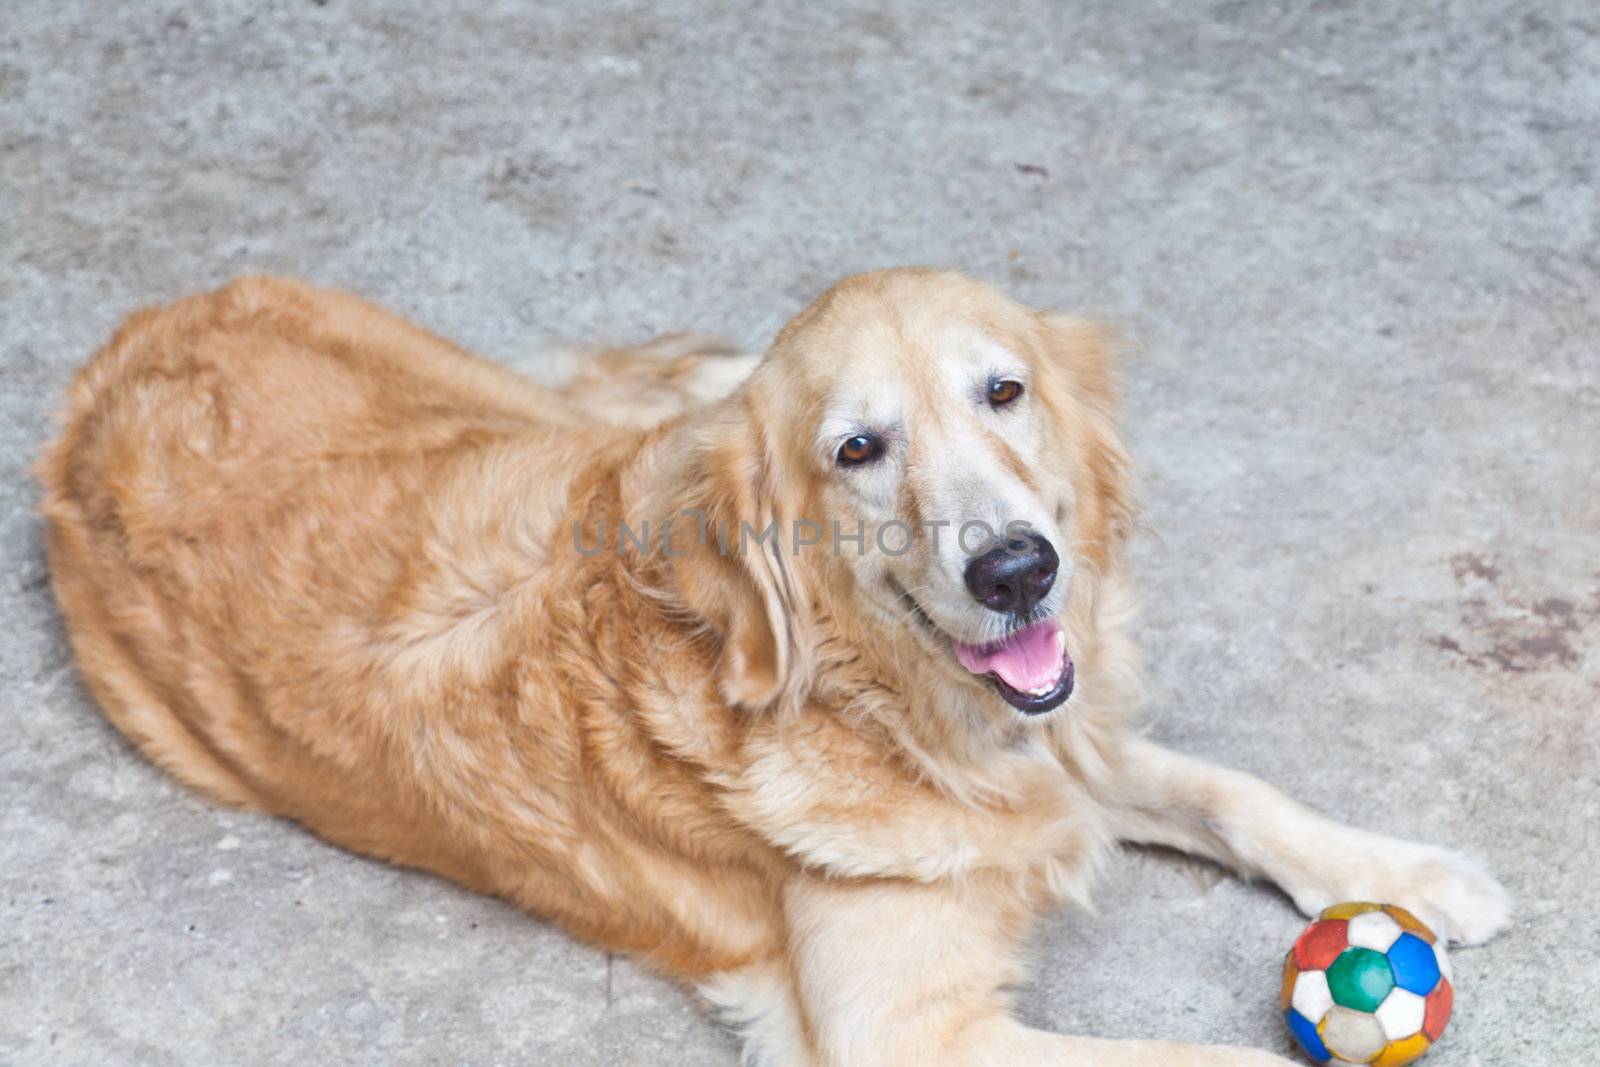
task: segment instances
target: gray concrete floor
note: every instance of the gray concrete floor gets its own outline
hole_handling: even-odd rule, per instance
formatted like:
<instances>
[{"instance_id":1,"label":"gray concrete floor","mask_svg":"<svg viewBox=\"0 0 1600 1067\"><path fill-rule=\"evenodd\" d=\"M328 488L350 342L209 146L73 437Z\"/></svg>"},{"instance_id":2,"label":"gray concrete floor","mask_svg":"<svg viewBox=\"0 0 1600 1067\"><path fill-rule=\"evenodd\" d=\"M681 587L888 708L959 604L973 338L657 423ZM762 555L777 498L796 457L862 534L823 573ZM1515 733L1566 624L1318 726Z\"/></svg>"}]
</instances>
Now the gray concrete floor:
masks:
<instances>
[{"instance_id":1,"label":"gray concrete floor","mask_svg":"<svg viewBox=\"0 0 1600 1067\"><path fill-rule=\"evenodd\" d=\"M1600 19L1592 2L1346 0L1288 5L1221 2L815 5L433 3L421 11L351 0L160 2L6 0L0 10L0 1063L11 1064L733 1064L736 1050L681 991L492 901L326 848L291 826L211 808L161 779L100 722L77 679L49 595L28 467L71 372L129 309L258 269L288 272L357 289L493 356L512 360L546 336L628 340L687 325L756 344L844 272L905 262L956 266L1006 285L1023 300L1099 312L1134 329L1147 350L1127 368L1128 416L1153 534L1139 548L1156 694L1150 728L1169 742L1270 778L1339 817L1480 852L1519 898L1518 925L1491 946L1458 955L1458 1019L1430 1063L1588 1064L1600 1029L1600 648L1600 233ZM1020 994L1027 1019L1053 1028L1286 1046L1275 1011L1278 961L1301 922L1275 893L1129 852L1099 892L1099 914L1063 914L1040 933L1038 978Z\"/></svg>"}]
</instances>

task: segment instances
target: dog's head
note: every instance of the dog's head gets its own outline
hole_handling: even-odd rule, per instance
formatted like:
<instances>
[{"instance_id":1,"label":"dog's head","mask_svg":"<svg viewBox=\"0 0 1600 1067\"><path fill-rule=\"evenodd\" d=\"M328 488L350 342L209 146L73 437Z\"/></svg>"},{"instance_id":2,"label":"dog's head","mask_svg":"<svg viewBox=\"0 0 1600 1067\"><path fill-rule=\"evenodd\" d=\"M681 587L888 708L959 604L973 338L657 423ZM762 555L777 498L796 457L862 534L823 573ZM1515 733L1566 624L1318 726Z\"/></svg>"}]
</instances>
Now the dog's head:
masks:
<instances>
[{"instance_id":1,"label":"dog's head","mask_svg":"<svg viewBox=\"0 0 1600 1067\"><path fill-rule=\"evenodd\" d=\"M944 680L998 713L1038 715L1060 706L1074 691L1075 636L1087 640L1094 579L1112 565L1130 520L1125 455L1116 433L1107 334L1097 326L1020 306L986 285L952 273L895 269L845 279L787 325L747 384L681 429L688 454L676 499L705 512L704 542L678 566L683 592L723 634L723 691L738 705L760 706L803 695L814 665L817 620L867 654L892 655L901 673Z\"/></svg>"}]
</instances>

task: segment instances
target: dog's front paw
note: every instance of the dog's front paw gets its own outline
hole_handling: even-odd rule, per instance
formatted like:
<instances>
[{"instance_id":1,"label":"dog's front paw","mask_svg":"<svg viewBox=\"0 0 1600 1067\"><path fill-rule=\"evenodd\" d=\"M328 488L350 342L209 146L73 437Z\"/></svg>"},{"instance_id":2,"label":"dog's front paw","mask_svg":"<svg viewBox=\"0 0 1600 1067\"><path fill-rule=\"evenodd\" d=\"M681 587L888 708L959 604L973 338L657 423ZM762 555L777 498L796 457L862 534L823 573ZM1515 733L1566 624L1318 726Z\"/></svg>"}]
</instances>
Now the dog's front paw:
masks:
<instances>
[{"instance_id":1,"label":"dog's front paw","mask_svg":"<svg viewBox=\"0 0 1600 1067\"><path fill-rule=\"evenodd\" d=\"M1393 902L1405 907L1431 926L1439 936L1455 944L1476 945L1487 941L1511 925L1512 903L1511 896L1481 864L1462 854L1440 848L1424 847L1420 855L1416 855L1397 872L1399 882L1391 897Z\"/></svg>"},{"instance_id":2,"label":"dog's front paw","mask_svg":"<svg viewBox=\"0 0 1600 1067\"><path fill-rule=\"evenodd\" d=\"M1295 897L1297 905L1312 916L1333 902L1361 900L1398 905L1413 913L1443 939L1454 944L1474 945L1484 943L1511 924L1512 902L1510 895L1480 863L1452 850L1381 837L1367 844L1352 860L1340 885Z\"/></svg>"}]
</instances>

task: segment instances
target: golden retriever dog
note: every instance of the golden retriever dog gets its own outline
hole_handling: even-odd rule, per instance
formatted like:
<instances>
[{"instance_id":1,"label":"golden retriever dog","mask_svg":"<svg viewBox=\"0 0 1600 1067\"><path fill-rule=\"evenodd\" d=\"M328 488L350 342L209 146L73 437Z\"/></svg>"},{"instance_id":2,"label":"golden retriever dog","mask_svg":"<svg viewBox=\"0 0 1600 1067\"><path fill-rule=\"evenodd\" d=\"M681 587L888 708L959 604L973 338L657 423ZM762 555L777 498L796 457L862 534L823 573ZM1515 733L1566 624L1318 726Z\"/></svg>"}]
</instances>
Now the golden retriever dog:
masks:
<instances>
[{"instance_id":1,"label":"golden retriever dog","mask_svg":"<svg viewBox=\"0 0 1600 1067\"><path fill-rule=\"evenodd\" d=\"M1111 335L1087 322L1027 308L961 275L904 268L845 279L788 324L760 360L692 335L601 353L566 387L546 389L348 295L261 277L132 316L73 382L64 429L40 463L54 586L84 678L109 719L156 764L214 800L294 820L332 843L502 897L586 939L693 983L742 1031L748 1060L762 1065L1282 1065L1264 1051L1057 1035L1023 1026L1008 1011L1030 928L1046 908L1087 898L1096 868L1119 840L1171 846L1277 884L1307 914L1347 898L1402 903L1456 942L1480 942L1508 923L1508 899L1492 878L1452 852L1363 832L1320 817L1260 781L1161 749L1124 725L1139 693L1123 547L1134 520L1126 453L1117 433Z\"/></svg>"}]
</instances>

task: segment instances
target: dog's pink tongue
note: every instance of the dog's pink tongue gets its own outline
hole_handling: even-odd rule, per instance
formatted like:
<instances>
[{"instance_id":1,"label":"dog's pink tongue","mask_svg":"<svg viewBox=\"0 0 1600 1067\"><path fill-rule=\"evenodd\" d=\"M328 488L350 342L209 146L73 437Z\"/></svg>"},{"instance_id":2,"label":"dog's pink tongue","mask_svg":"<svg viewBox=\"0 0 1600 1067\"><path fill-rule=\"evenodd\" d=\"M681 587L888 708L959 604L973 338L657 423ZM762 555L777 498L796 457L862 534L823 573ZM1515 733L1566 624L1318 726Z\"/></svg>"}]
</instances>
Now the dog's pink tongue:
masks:
<instances>
[{"instance_id":1,"label":"dog's pink tongue","mask_svg":"<svg viewBox=\"0 0 1600 1067\"><path fill-rule=\"evenodd\" d=\"M957 658L964 668L975 674L995 673L1012 688L1024 692L1034 692L1053 686L1065 671L1066 653L1058 635L1063 631L1058 620L1048 619L1014 632L999 642L988 645L974 645L954 641Z\"/></svg>"}]
</instances>

